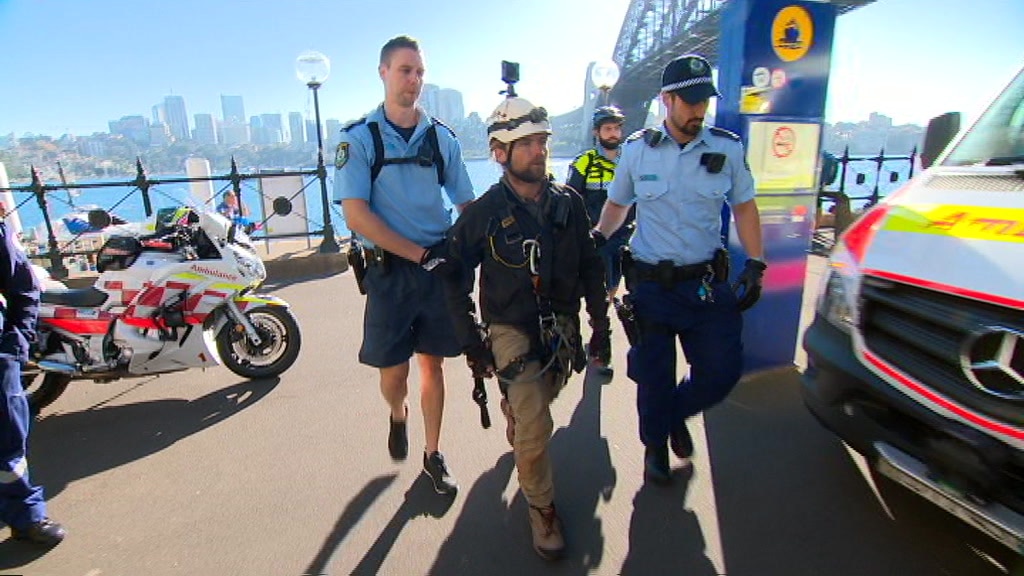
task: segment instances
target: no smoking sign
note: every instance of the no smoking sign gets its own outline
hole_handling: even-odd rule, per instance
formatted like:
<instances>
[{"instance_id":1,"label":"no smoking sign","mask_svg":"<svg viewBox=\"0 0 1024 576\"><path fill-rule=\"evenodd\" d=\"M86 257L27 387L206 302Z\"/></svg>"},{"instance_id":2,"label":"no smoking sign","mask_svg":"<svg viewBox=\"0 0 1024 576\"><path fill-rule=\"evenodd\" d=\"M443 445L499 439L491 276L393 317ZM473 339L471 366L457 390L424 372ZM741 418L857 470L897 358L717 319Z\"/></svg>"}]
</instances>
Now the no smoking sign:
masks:
<instances>
[{"instance_id":1,"label":"no smoking sign","mask_svg":"<svg viewBox=\"0 0 1024 576\"><path fill-rule=\"evenodd\" d=\"M776 129L772 136L772 152L775 157L780 158L785 158L790 156L794 152L796 145L796 135L793 129L785 126Z\"/></svg>"}]
</instances>

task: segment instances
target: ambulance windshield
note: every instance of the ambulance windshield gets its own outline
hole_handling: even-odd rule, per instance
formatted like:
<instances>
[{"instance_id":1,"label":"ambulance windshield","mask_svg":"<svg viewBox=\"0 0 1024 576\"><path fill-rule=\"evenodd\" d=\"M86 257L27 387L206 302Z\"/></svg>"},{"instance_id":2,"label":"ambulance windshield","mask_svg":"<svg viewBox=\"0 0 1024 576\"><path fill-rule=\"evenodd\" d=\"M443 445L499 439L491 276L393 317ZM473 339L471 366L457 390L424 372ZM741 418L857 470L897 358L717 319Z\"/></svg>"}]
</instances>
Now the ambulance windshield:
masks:
<instances>
[{"instance_id":1,"label":"ambulance windshield","mask_svg":"<svg viewBox=\"0 0 1024 576\"><path fill-rule=\"evenodd\" d=\"M1023 69L948 154L941 164L953 166L974 165L1002 166L1024 165L1024 71Z\"/></svg>"}]
</instances>

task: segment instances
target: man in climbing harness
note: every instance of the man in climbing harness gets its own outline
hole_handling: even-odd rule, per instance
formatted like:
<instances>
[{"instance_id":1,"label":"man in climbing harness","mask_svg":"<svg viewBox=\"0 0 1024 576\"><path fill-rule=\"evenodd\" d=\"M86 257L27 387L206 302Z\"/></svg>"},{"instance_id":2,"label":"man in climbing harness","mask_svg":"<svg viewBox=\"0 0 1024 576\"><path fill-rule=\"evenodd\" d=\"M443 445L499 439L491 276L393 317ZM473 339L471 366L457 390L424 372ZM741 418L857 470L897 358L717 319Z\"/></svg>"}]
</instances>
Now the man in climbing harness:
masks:
<instances>
[{"instance_id":1,"label":"man in climbing harness","mask_svg":"<svg viewBox=\"0 0 1024 576\"><path fill-rule=\"evenodd\" d=\"M546 111L511 93L486 121L491 152L504 171L500 181L467 207L448 235L453 272L445 276L445 292L457 335L475 377L497 375L503 396L501 407L507 421L506 436L513 448L520 486L530 507L529 517L534 549L543 559L554 560L561 556L565 546L561 523L556 513L548 444L553 427L550 405L573 371L582 371L586 364L579 328L580 295L585 296L592 330L590 353L603 354L609 349L609 322L602 264L588 230L588 219L582 198L569 188L553 182L547 170L548 142L551 131ZM480 266L480 310L487 329L480 331L471 295L473 271Z\"/></svg>"}]
</instances>

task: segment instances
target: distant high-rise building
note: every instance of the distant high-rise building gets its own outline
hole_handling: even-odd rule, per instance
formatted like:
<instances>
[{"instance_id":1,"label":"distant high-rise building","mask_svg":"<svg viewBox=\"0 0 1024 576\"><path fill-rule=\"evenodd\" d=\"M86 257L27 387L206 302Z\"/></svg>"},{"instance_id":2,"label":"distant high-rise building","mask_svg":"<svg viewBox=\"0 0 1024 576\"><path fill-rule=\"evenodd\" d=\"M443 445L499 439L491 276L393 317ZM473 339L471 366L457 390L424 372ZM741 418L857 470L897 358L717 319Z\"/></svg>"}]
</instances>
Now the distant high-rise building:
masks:
<instances>
[{"instance_id":1,"label":"distant high-rise building","mask_svg":"<svg viewBox=\"0 0 1024 576\"><path fill-rule=\"evenodd\" d=\"M438 116L438 96L440 89L437 85L431 84L424 84L422 88L421 94L419 99L419 103L430 116Z\"/></svg>"},{"instance_id":2,"label":"distant high-rise building","mask_svg":"<svg viewBox=\"0 0 1024 576\"><path fill-rule=\"evenodd\" d=\"M262 122L260 116L251 116L249 120L250 136L250 142L255 145L262 145L266 144L266 138Z\"/></svg>"},{"instance_id":3,"label":"distant high-rise building","mask_svg":"<svg viewBox=\"0 0 1024 576\"><path fill-rule=\"evenodd\" d=\"M242 96L232 95L221 95L222 111L224 122L234 122L244 124L246 116L245 115L243 100Z\"/></svg>"},{"instance_id":4,"label":"distant high-rise building","mask_svg":"<svg viewBox=\"0 0 1024 576\"><path fill-rule=\"evenodd\" d=\"M289 130L290 134L289 141L293 144L301 144L305 142L304 131L304 124L302 114L298 112L292 112L288 114L289 124Z\"/></svg>"},{"instance_id":5,"label":"distant high-rise building","mask_svg":"<svg viewBox=\"0 0 1024 576\"><path fill-rule=\"evenodd\" d=\"M249 127L243 122L232 121L228 122L224 121L220 126L220 130L221 136L219 141L226 146L239 146L249 143Z\"/></svg>"},{"instance_id":6,"label":"distant high-rise building","mask_svg":"<svg viewBox=\"0 0 1024 576\"><path fill-rule=\"evenodd\" d=\"M217 133L213 116L210 114L202 113L194 115L195 128L193 132L193 138L198 144L211 145L217 144Z\"/></svg>"},{"instance_id":7,"label":"distant high-rise building","mask_svg":"<svg viewBox=\"0 0 1024 576\"><path fill-rule=\"evenodd\" d=\"M340 121L336 119L327 119L325 125L325 132L323 136L324 140L324 145L329 149L333 150L339 141L342 125Z\"/></svg>"},{"instance_id":8,"label":"distant high-rise building","mask_svg":"<svg viewBox=\"0 0 1024 576\"><path fill-rule=\"evenodd\" d=\"M132 116L125 116L118 120L108 122L111 135L120 135L131 140L136 143L142 145L148 145L150 137L149 130L150 123L143 115L136 115Z\"/></svg>"},{"instance_id":9,"label":"distant high-rise building","mask_svg":"<svg viewBox=\"0 0 1024 576\"><path fill-rule=\"evenodd\" d=\"M153 106L151 110L151 123L153 124L166 123L166 115L163 103L158 103Z\"/></svg>"},{"instance_id":10,"label":"distant high-rise building","mask_svg":"<svg viewBox=\"0 0 1024 576\"><path fill-rule=\"evenodd\" d=\"M164 106L166 117L166 122L170 128L171 134L176 140L188 140L190 136L189 123L184 98L178 95L169 95L164 98Z\"/></svg>"},{"instance_id":11,"label":"distant high-rise building","mask_svg":"<svg viewBox=\"0 0 1024 576\"><path fill-rule=\"evenodd\" d=\"M317 125L315 120L307 119L306 122L306 142L310 144L317 145Z\"/></svg>"},{"instance_id":12,"label":"distant high-rise building","mask_svg":"<svg viewBox=\"0 0 1024 576\"><path fill-rule=\"evenodd\" d=\"M281 114L261 114L260 116L265 140L264 144L281 144L284 140L284 134L283 123Z\"/></svg>"},{"instance_id":13,"label":"distant high-rise building","mask_svg":"<svg viewBox=\"0 0 1024 576\"><path fill-rule=\"evenodd\" d=\"M460 122L464 119L465 115L462 93L453 89L440 89L437 93L436 99L437 103L437 108L435 116L445 123L452 124Z\"/></svg>"},{"instance_id":14,"label":"distant high-rise building","mask_svg":"<svg viewBox=\"0 0 1024 576\"><path fill-rule=\"evenodd\" d=\"M154 123L150 125L150 147L160 147L168 145L171 141L169 126L165 123L162 122L158 123Z\"/></svg>"}]
</instances>

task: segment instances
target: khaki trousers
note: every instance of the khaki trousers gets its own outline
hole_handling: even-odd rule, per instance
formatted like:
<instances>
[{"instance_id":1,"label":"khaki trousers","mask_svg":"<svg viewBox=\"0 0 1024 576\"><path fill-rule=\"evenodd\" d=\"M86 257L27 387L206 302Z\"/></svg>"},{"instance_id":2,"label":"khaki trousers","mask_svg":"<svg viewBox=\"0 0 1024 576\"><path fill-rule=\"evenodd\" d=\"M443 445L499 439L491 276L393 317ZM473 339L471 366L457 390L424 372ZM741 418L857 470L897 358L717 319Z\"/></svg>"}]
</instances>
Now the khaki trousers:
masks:
<instances>
[{"instance_id":1,"label":"khaki trousers","mask_svg":"<svg viewBox=\"0 0 1024 576\"><path fill-rule=\"evenodd\" d=\"M548 445L553 429L553 422L549 406L559 390L555 380L555 373L550 371L538 378L534 377L542 369L539 361L531 360L520 375L515 378L519 381L508 385L507 397L515 420L515 438L513 448L520 486L526 499L531 506L542 507L550 505L554 498L554 491ZM527 354L530 349L530 339L524 331L511 325L493 324L489 326L492 349L497 369L501 370L516 358Z\"/></svg>"}]
</instances>

